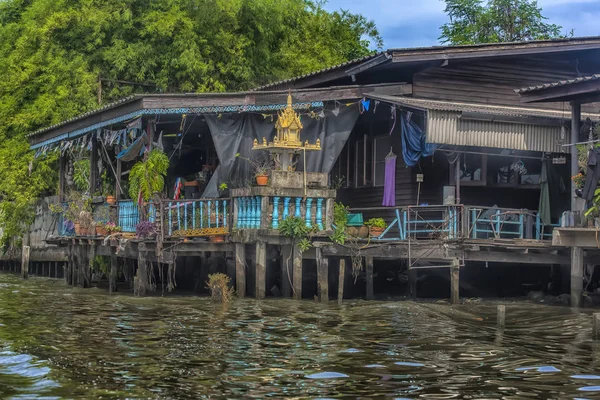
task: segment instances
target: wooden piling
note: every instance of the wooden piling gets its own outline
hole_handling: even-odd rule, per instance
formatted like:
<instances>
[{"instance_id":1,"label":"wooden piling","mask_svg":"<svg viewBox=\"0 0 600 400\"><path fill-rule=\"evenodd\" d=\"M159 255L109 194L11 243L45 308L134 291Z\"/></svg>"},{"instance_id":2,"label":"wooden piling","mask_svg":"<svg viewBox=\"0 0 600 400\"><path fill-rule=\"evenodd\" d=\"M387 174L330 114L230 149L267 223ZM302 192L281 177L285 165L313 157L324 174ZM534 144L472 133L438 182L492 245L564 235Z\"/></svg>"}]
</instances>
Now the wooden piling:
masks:
<instances>
[{"instance_id":1,"label":"wooden piling","mask_svg":"<svg viewBox=\"0 0 600 400\"><path fill-rule=\"evenodd\" d=\"M571 291L570 295L571 299L571 306L575 308L579 308L582 304L583 284L583 274L584 270L583 255L583 249L580 247L571 247Z\"/></svg>"},{"instance_id":2,"label":"wooden piling","mask_svg":"<svg viewBox=\"0 0 600 400\"><path fill-rule=\"evenodd\" d=\"M235 254L231 253L226 253L225 255L226 269L226 273L230 280L232 287L236 288L236 271Z\"/></svg>"},{"instance_id":3,"label":"wooden piling","mask_svg":"<svg viewBox=\"0 0 600 400\"><path fill-rule=\"evenodd\" d=\"M68 259L64 273L65 283L68 285L72 285L72 281L73 259L73 246L69 244L68 251Z\"/></svg>"},{"instance_id":4,"label":"wooden piling","mask_svg":"<svg viewBox=\"0 0 600 400\"><path fill-rule=\"evenodd\" d=\"M298 300L302 300L302 253L299 248L297 244L293 248L293 285L294 299Z\"/></svg>"},{"instance_id":5,"label":"wooden piling","mask_svg":"<svg viewBox=\"0 0 600 400\"><path fill-rule=\"evenodd\" d=\"M291 245L284 245L281 249L281 286L282 296L285 298L290 298L292 292L291 287L292 275L291 268L293 252L293 249Z\"/></svg>"},{"instance_id":6,"label":"wooden piling","mask_svg":"<svg viewBox=\"0 0 600 400\"><path fill-rule=\"evenodd\" d=\"M505 314L506 312L505 305L498 305L497 308L497 327L503 329L505 326Z\"/></svg>"},{"instance_id":7,"label":"wooden piling","mask_svg":"<svg viewBox=\"0 0 600 400\"><path fill-rule=\"evenodd\" d=\"M418 274L418 270L414 268L409 268L408 273L409 295L412 299L417 299L417 288Z\"/></svg>"},{"instance_id":8,"label":"wooden piling","mask_svg":"<svg viewBox=\"0 0 600 400\"><path fill-rule=\"evenodd\" d=\"M316 248L317 273L318 287L319 301L325 303L329 301L328 290L329 285L328 278L328 259L323 256L321 248Z\"/></svg>"},{"instance_id":9,"label":"wooden piling","mask_svg":"<svg viewBox=\"0 0 600 400\"><path fill-rule=\"evenodd\" d=\"M257 299L265 299L266 283L266 243L262 242L256 242L256 261L255 265L256 269L256 286L255 291Z\"/></svg>"},{"instance_id":10,"label":"wooden piling","mask_svg":"<svg viewBox=\"0 0 600 400\"><path fill-rule=\"evenodd\" d=\"M374 261L372 256L365 257L366 277L366 296L367 300L373 300L374 298L373 276L374 272Z\"/></svg>"},{"instance_id":11,"label":"wooden piling","mask_svg":"<svg viewBox=\"0 0 600 400\"><path fill-rule=\"evenodd\" d=\"M599 340L600 338L600 313L594 313L593 316L593 339L595 340Z\"/></svg>"},{"instance_id":12,"label":"wooden piling","mask_svg":"<svg viewBox=\"0 0 600 400\"><path fill-rule=\"evenodd\" d=\"M246 258L245 245L242 243L236 243L235 247L236 279L236 291L238 297L243 298L246 296L246 272L245 274Z\"/></svg>"},{"instance_id":13,"label":"wooden piling","mask_svg":"<svg viewBox=\"0 0 600 400\"><path fill-rule=\"evenodd\" d=\"M30 246L23 246L22 253L21 277L24 279L28 279L29 270L30 250Z\"/></svg>"},{"instance_id":14,"label":"wooden piling","mask_svg":"<svg viewBox=\"0 0 600 400\"><path fill-rule=\"evenodd\" d=\"M111 262L109 276L109 293L112 293L117 291L116 282L116 280L118 272L118 258L115 250L114 249L112 253L111 256Z\"/></svg>"},{"instance_id":15,"label":"wooden piling","mask_svg":"<svg viewBox=\"0 0 600 400\"><path fill-rule=\"evenodd\" d=\"M339 260L339 268L338 289L338 297L337 295L338 304L341 305L343 300L345 278L346 260L342 258L342 259Z\"/></svg>"},{"instance_id":16,"label":"wooden piling","mask_svg":"<svg viewBox=\"0 0 600 400\"><path fill-rule=\"evenodd\" d=\"M455 259L451 268L451 304L459 304L460 300L459 285L460 281L459 277L460 271L459 263L457 259Z\"/></svg>"}]
</instances>

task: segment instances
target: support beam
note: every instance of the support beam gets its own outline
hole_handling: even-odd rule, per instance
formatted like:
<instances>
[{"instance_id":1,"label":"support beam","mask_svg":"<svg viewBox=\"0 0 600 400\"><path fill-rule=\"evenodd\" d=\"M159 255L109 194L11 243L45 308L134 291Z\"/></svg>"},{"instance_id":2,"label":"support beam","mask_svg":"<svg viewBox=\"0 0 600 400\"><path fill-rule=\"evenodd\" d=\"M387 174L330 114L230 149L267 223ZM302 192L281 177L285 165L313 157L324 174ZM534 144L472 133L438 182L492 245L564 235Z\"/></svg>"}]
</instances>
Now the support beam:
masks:
<instances>
[{"instance_id":1,"label":"support beam","mask_svg":"<svg viewBox=\"0 0 600 400\"><path fill-rule=\"evenodd\" d=\"M578 309L582 305L583 283L584 262L583 259L583 249L580 247L571 247L571 291L570 295L571 301L571 306Z\"/></svg>"},{"instance_id":2,"label":"support beam","mask_svg":"<svg viewBox=\"0 0 600 400\"><path fill-rule=\"evenodd\" d=\"M458 154L455 163L455 203L457 204L461 204L460 184L461 176L460 158L460 154Z\"/></svg>"},{"instance_id":3,"label":"support beam","mask_svg":"<svg viewBox=\"0 0 600 400\"><path fill-rule=\"evenodd\" d=\"M66 193L66 177L67 159L67 155L61 155L59 159L59 181L58 196L59 202L64 201Z\"/></svg>"},{"instance_id":4,"label":"support beam","mask_svg":"<svg viewBox=\"0 0 600 400\"><path fill-rule=\"evenodd\" d=\"M346 264L346 260L342 258L342 259L339 260L339 268L338 289L338 293L337 297L338 303L340 306L342 304L344 292L345 274Z\"/></svg>"},{"instance_id":5,"label":"support beam","mask_svg":"<svg viewBox=\"0 0 600 400\"><path fill-rule=\"evenodd\" d=\"M29 268L30 252L30 246L24 246L23 245L22 254L21 276L24 279L28 279Z\"/></svg>"},{"instance_id":6,"label":"support beam","mask_svg":"<svg viewBox=\"0 0 600 400\"><path fill-rule=\"evenodd\" d=\"M116 280L118 272L118 258L116 252L113 252L113 254L111 254L111 262L109 276L109 293L113 293L117 291L116 282Z\"/></svg>"},{"instance_id":7,"label":"support beam","mask_svg":"<svg viewBox=\"0 0 600 400\"><path fill-rule=\"evenodd\" d=\"M292 265L293 249L291 245L283 245L281 248L281 286L282 296L285 298L290 298L292 292L291 288L292 276Z\"/></svg>"},{"instance_id":8,"label":"support beam","mask_svg":"<svg viewBox=\"0 0 600 400\"><path fill-rule=\"evenodd\" d=\"M235 248L236 274L236 286L237 296L240 298L244 298L246 295L246 272L245 274L246 258L245 245L242 243L236 243Z\"/></svg>"},{"instance_id":9,"label":"support beam","mask_svg":"<svg viewBox=\"0 0 600 400\"><path fill-rule=\"evenodd\" d=\"M54 263L54 277L56 280L59 276L59 263L60 262L56 261Z\"/></svg>"},{"instance_id":10,"label":"support beam","mask_svg":"<svg viewBox=\"0 0 600 400\"><path fill-rule=\"evenodd\" d=\"M373 300L374 298L373 278L374 268L374 261L373 257L369 256L365 257L366 277L366 296L367 300Z\"/></svg>"},{"instance_id":11,"label":"support beam","mask_svg":"<svg viewBox=\"0 0 600 400\"><path fill-rule=\"evenodd\" d=\"M459 279L460 269L458 259L455 259L451 268L451 304L459 304L460 300L460 295L459 291L460 283L460 277Z\"/></svg>"},{"instance_id":12,"label":"support beam","mask_svg":"<svg viewBox=\"0 0 600 400\"><path fill-rule=\"evenodd\" d=\"M571 176L577 175L579 170L578 161L578 152L576 144L578 142L580 130L581 110L581 105L574 101L571 104L572 111L571 116L571 142L572 146L570 146L571 156ZM577 209L577 198L575 193L576 187L575 181L571 180L571 211L584 211Z\"/></svg>"},{"instance_id":13,"label":"support beam","mask_svg":"<svg viewBox=\"0 0 600 400\"><path fill-rule=\"evenodd\" d=\"M320 248L316 248L317 273L319 301L326 304L329 300L328 289L329 285L328 278L328 259L323 257L322 251Z\"/></svg>"},{"instance_id":14,"label":"support beam","mask_svg":"<svg viewBox=\"0 0 600 400\"><path fill-rule=\"evenodd\" d=\"M265 298L266 284L266 243L262 242L257 242L256 245L256 287L255 291L256 295L256 298L260 300Z\"/></svg>"},{"instance_id":15,"label":"support beam","mask_svg":"<svg viewBox=\"0 0 600 400\"><path fill-rule=\"evenodd\" d=\"M293 294L294 299L298 300L302 300L302 253L296 244L293 248L293 288L294 296Z\"/></svg>"}]
</instances>

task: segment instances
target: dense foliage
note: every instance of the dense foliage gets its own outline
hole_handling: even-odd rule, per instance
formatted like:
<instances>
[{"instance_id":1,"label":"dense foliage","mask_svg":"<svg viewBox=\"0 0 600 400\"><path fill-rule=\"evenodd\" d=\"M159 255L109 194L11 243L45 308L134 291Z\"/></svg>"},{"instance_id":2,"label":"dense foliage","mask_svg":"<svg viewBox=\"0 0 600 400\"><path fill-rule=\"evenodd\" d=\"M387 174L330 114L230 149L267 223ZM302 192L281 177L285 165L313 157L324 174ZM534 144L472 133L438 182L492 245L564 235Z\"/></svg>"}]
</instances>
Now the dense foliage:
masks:
<instances>
[{"instance_id":1,"label":"dense foliage","mask_svg":"<svg viewBox=\"0 0 600 400\"><path fill-rule=\"evenodd\" d=\"M541 14L542 10L535 0L476 0L445 0L446 6L445 11L451 21L441 27L442 33L440 37L441 42L455 45L485 43L508 42L550 39L560 37L562 27L557 25L544 22L546 18Z\"/></svg>"},{"instance_id":2,"label":"dense foliage","mask_svg":"<svg viewBox=\"0 0 600 400\"><path fill-rule=\"evenodd\" d=\"M360 16L343 11L331 13L324 10L320 2L309 0L0 0L0 141L0 225L4 233L3 240L21 234L33 217L33 205L39 197L55 191L57 179L56 156L34 161L25 136L36 129L57 123L98 106L98 81L101 76L103 103L137 91L153 90L167 92L219 91L247 89L267 82L305 73L368 54L372 47L381 47L382 43L374 24ZM151 84L155 86L140 86L116 83L117 80Z\"/></svg>"}]
</instances>

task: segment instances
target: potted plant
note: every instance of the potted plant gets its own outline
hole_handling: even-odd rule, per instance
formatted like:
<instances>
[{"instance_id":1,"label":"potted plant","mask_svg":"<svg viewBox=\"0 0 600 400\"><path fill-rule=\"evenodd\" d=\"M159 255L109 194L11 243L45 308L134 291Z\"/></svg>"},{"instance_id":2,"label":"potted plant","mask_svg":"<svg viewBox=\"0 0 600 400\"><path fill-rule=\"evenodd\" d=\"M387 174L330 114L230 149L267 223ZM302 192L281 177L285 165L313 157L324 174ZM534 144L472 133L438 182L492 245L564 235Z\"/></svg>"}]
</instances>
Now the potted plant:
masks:
<instances>
[{"instance_id":1,"label":"potted plant","mask_svg":"<svg viewBox=\"0 0 600 400\"><path fill-rule=\"evenodd\" d=\"M254 174L257 186L267 186L269 178L270 172L272 169L272 164L270 160L266 159L257 159L253 160L242 156L237 152L236 157L243 159L249 162L252 166L254 170Z\"/></svg>"},{"instance_id":2,"label":"potted plant","mask_svg":"<svg viewBox=\"0 0 600 400\"><path fill-rule=\"evenodd\" d=\"M75 235L80 236L86 236L89 234L89 230L93 227L93 216L91 210L91 199L89 196L85 196L78 192L74 191L69 194L65 211L65 215L66 219L73 222Z\"/></svg>"},{"instance_id":3,"label":"potted plant","mask_svg":"<svg viewBox=\"0 0 600 400\"><path fill-rule=\"evenodd\" d=\"M106 236L108 235L108 231L106 225L108 224L100 223L96 225L96 235L101 236Z\"/></svg>"},{"instance_id":4,"label":"potted plant","mask_svg":"<svg viewBox=\"0 0 600 400\"><path fill-rule=\"evenodd\" d=\"M105 228L108 235L112 235L116 233L120 233L122 230L122 228L114 223L113 222L109 222L105 224Z\"/></svg>"},{"instance_id":5,"label":"potted plant","mask_svg":"<svg viewBox=\"0 0 600 400\"><path fill-rule=\"evenodd\" d=\"M221 183L218 188L220 197L228 197L229 193L229 189L227 184L225 183Z\"/></svg>"},{"instance_id":6,"label":"potted plant","mask_svg":"<svg viewBox=\"0 0 600 400\"><path fill-rule=\"evenodd\" d=\"M386 222L381 218L371 218L364 224L369 227L369 232L370 236L375 238L381 236L385 230L387 226Z\"/></svg>"},{"instance_id":7,"label":"potted plant","mask_svg":"<svg viewBox=\"0 0 600 400\"><path fill-rule=\"evenodd\" d=\"M155 193L159 193L164 189L165 179L169 166L169 159L167 155L159 149L154 149L145 155L144 160L136 163L132 168L129 174L129 194L132 199L137 199L141 192L143 201L148 202Z\"/></svg>"}]
</instances>

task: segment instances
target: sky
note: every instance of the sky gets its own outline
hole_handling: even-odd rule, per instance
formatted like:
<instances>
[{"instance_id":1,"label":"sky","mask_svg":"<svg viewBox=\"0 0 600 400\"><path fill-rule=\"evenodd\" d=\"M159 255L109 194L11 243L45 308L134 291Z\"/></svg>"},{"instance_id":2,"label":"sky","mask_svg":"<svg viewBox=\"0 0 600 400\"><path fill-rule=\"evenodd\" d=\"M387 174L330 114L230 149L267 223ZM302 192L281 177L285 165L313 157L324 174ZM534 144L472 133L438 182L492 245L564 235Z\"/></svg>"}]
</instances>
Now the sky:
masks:
<instances>
[{"instance_id":1,"label":"sky","mask_svg":"<svg viewBox=\"0 0 600 400\"><path fill-rule=\"evenodd\" d=\"M445 4L443 0L329 0L325 7L330 10L347 9L354 13L360 13L369 19L374 20L384 40L384 49L439 45L438 39L440 32L439 27L449 20L444 12ZM538 5L542 7L542 14L549 19L545 22L558 24L567 32L573 29L575 37L600 35L600 0L538 0Z\"/></svg>"}]
</instances>

